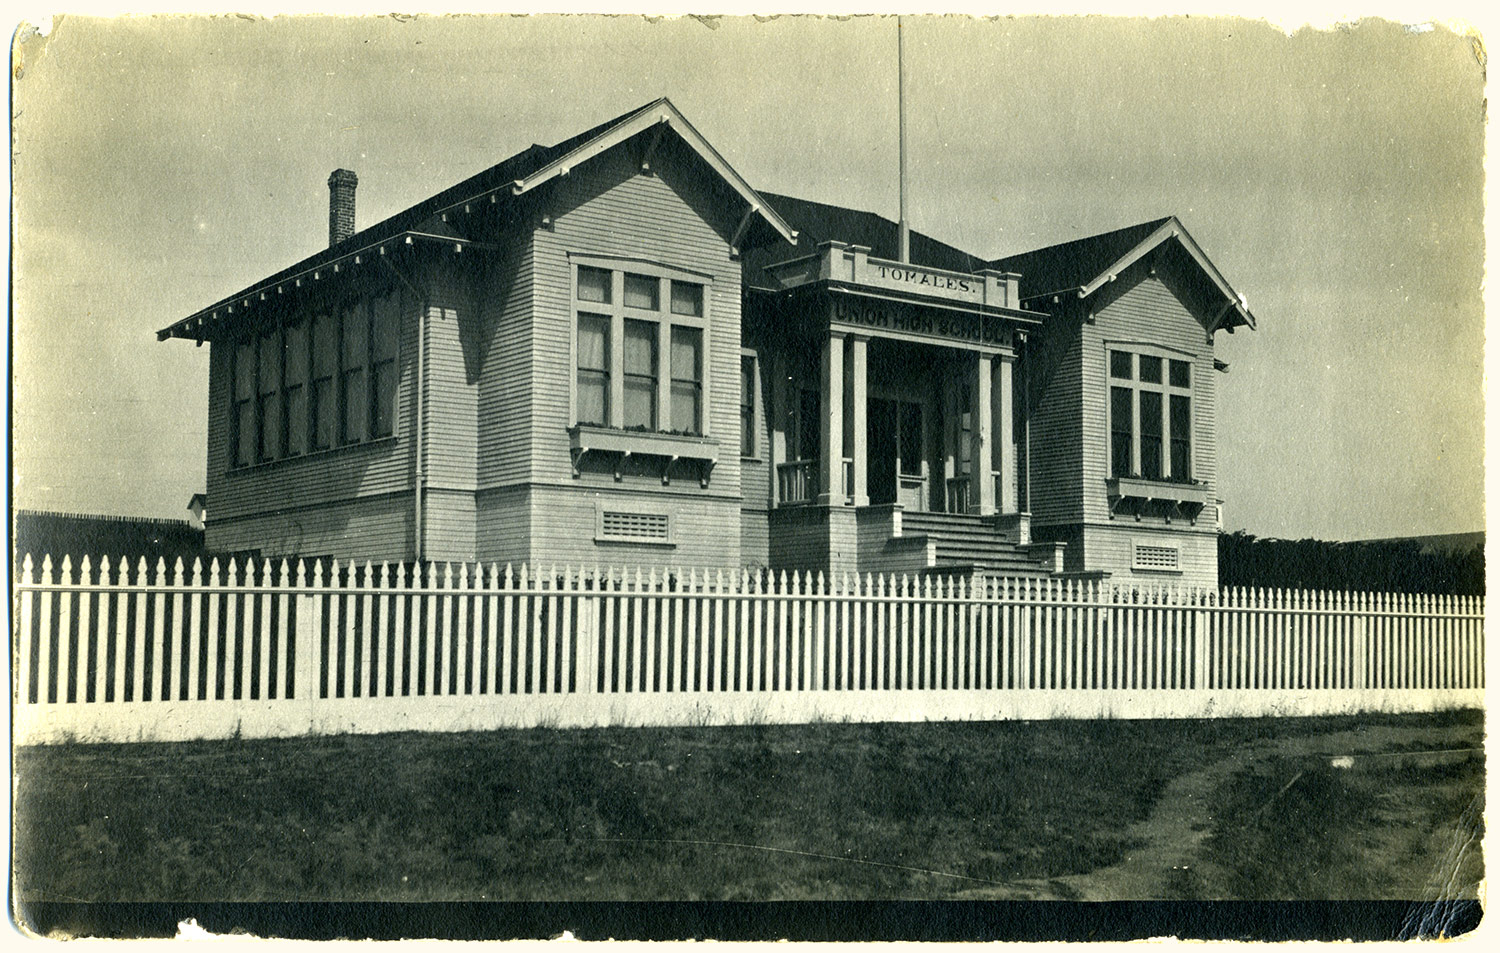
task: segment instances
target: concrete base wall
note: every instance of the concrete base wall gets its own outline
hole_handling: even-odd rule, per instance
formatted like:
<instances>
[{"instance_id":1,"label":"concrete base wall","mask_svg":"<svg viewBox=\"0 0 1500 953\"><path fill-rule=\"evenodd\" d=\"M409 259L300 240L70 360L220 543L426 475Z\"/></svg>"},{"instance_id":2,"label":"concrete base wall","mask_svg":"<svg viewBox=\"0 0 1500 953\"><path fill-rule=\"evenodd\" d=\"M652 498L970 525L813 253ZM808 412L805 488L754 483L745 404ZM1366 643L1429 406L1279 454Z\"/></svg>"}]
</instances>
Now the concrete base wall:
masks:
<instances>
[{"instance_id":1,"label":"concrete base wall","mask_svg":"<svg viewBox=\"0 0 1500 953\"><path fill-rule=\"evenodd\" d=\"M1411 712L1483 708L1483 689L1446 690L1000 690L725 692L404 697L400 698L24 705L15 708L15 743L21 745L90 742L167 741L239 737L286 737L307 734L363 734L402 731L456 731L538 727L677 726L867 722L1284 717Z\"/></svg>"}]
</instances>

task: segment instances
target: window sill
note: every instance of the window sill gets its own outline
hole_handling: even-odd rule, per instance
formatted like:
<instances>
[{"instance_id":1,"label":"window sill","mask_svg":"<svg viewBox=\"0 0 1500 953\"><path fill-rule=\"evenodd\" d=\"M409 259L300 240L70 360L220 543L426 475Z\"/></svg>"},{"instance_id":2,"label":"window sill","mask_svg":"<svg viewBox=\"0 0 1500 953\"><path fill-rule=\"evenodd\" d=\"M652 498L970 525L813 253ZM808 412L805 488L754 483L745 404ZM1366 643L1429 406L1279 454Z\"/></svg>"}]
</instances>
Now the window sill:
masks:
<instances>
[{"instance_id":1,"label":"window sill","mask_svg":"<svg viewBox=\"0 0 1500 953\"><path fill-rule=\"evenodd\" d=\"M302 454L248 465L231 467L226 472L231 476L260 472L321 459L348 452L366 451L394 445L398 439L395 435L391 435L357 443L312 451Z\"/></svg>"},{"instance_id":2,"label":"window sill","mask_svg":"<svg viewBox=\"0 0 1500 953\"><path fill-rule=\"evenodd\" d=\"M1137 477L1113 477L1105 481L1111 498L1131 498L1147 500L1166 500L1179 503L1194 503L1202 505L1207 503L1208 487L1204 484L1188 484L1146 479Z\"/></svg>"},{"instance_id":3,"label":"window sill","mask_svg":"<svg viewBox=\"0 0 1500 953\"><path fill-rule=\"evenodd\" d=\"M674 541L644 538L634 538L611 536L596 536L594 540L596 544L608 546L644 546L662 549L675 549L677 545Z\"/></svg>"},{"instance_id":4,"label":"window sill","mask_svg":"<svg viewBox=\"0 0 1500 953\"><path fill-rule=\"evenodd\" d=\"M587 454L600 453L615 456L615 480L623 479L622 463L630 457L643 457L662 460L661 477L664 484L669 484L673 464L680 460L695 462L698 466L702 486L707 487L711 471L717 462L719 443L712 437L697 437L646 431L625 430L581 424L569 428L574 477L580 476L579 464Z\"/></svg>"},{"instance_id":5,"label":"window sill","mask_svg":"<svg viewBox=\"0 0 1500 953\"><path fill-rule=\"evenodd\" d=\"M1200 483L1186 484L1132 477L1113 477L1106 480L1110 506L1110 518L1123 514L1133 515L1138 522L1143 515L1161 516L1169 522L1174 518L1182 518L1195 525L1198 516L1208 502L1209 486Z\"/></svg>"}]
</instances>

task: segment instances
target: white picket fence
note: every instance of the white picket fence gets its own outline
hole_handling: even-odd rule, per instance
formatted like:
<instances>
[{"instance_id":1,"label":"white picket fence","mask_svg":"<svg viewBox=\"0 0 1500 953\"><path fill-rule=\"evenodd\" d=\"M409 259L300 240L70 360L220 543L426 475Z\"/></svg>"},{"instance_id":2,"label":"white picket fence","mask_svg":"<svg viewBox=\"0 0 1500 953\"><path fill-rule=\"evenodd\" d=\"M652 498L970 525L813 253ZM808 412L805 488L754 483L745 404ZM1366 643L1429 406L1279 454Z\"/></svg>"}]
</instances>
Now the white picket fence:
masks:
<instances>
[{"instance_id":1,"label":"white picket fence","mask_svg":"<svg viewBox=\"0 0 1500 953\"><path fill-rule=\"evenodd\" d=\"M129 566L125 560L54 564L25 556L15 594L14 711L17 743L404 730L458 730L516 726L1081 717L1182 717L1418 710L1483 704L1483 599L1474 597L1287 591L1157 589L1079 581L753 573L438 565L424 567L289 563Z\"/></svg>"}]
</instances>

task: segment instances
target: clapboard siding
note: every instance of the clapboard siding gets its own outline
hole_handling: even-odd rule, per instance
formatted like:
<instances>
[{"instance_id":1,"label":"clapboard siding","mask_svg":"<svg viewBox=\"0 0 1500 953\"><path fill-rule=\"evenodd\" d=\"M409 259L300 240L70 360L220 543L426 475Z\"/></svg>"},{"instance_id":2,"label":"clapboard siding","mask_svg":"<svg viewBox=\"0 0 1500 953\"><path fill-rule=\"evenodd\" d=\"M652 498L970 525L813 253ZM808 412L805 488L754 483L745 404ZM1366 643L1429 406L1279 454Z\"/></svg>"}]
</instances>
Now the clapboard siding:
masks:
<instances>
[{"instance_id":1,"label":"clapboard siding","mask_svg":"<svg viewBox=\"0 0 1500 953\"><path fill-rule=\"evenodd\" d=\"M530 229L517 225L496 239L503 249L482 285L481 300L485 338L483 367L477 397L478 420L477 479L479 488L524 483L530 474L531 424L535 399L532 388L534 252Z\"/></svg>"},{"instance_id":2,"label":"clapboard siding","mask_svg":"<svg viewBox=\"0 0 1500 953\"><path fill-rule=\"evenodd\" d=\"M424 495L424 558L434 560L473 560L476 556L476 517L475 496L473 490L453 490L430 486Z\"/></svg>"},{"instance_id":3,"label":"clapboard siding","mask_svg":"<svg viewBox=\"0 0 1500 953\"><path fill-rule=\"evenodd\" d=\"M335 503L289 508L279 511L230 518L210 517L205 529L207 547L214 551L258 550L265 556L316 556L365 560L404 560L412 553L412 504L410 491Z\"/></svg>"},{"instance_id":4,"label":"clapboard siding","mask_svg":"<svg viewBox=\"0 0 1500 953\"><path fill-rule=\"evenodd\" d=\"M768 548L771 566L779 570L822 570L837 574L857 571L858 565L859 532L854 508L808 506L778 509L770 513L770 536Z\"/></svg>"},{"instance_id":5,"label":"clapboard siding","mask_svg":"<svg viewBox=\"0 0 1500 953\"><path fill-rule=\"evenodd\" d=\"M780 508L770 513L768 550L771 565L778 569L797 570L826 570L829 564L829 544L828 509L820 507Z\"/></svg>"},{"instance_id":6,"label":"clapboard siding","mask_svg":"<svg viewBox=\"0 0 1500 953\"><path fill-rule=\"evenodd\" d=\"M531 518L530 487L524 484L477 492L475 499L475 539L476 559L487 562L512 562L517 564L530 560Z\"/></svg>"},{"instance_id":7,"label":"clapboard siding","mask_svg":"<svg viewBox=\"0 0 1500 953\"><path fill-rule=\"evenodd\" d=\"M400 374L394 435L359 446L343 447L243 469L229 469L230 454L231 380L232 341L217 342L211 348L207 490L214 518L226 520L268 513L294 500L298 507L338 504L352 499L408 491L412 488L412 424L415 417L416 311L418 305L408 293L401 296L402 324L398 358Z\"/></svg>"},{"instance_id":8,"label":"clapboard siding","mask_svg":"<svg viewBox=\"0 0 1500 953\"><path fill-rule=\"evenodd\" d=\"M1132 520L1104 526L1086 526L1083 530L1083 543L1090 569L1108 569L1111 581L1136 581L1144 584L1216 588L1218 584L1217 533L1212 527L1183 528L1181 522L1168 526L1137 524ZM1133 547L1136 543L1172 546L1179 550L1179 572L1140 572L1133 570Z\"/></svg>"},{"instance_id":9,"label":"clapboard siding","mask_svg":"<svg viewBox=\"0 0 1500 953\"><path fill-rule=\"evenodd\" d=\"M427 484L452 489L472 489L476 486L478 359L478 317L468 280L450 262L435 263L428 275L426 335L426 400L424 418L424 453Z\"/></svg>"},{"instance_id":10,"label":"clapboard siding","mask_svg":"<svg viewBox=\"0 0 1500 953\"><path fill-rule=\"evenodd\" d=\"M1032 417L1030 426L1029 503L1033 526L1062 525L1082 520L1082 488L1078 479L1082 458L1082 349L1077 320L1065 314L1048 318L1045 333L1031 339L1023 372L1031 384Z\"/></svg>"},{"instance_id":11,"label":"clapboard siding","mask_svg":"<svg viewBox=\"0 0 1500 953\"><path fill-rule=\"evenodd\" d=\"M1207 341L1204 326L1159 276L1146 272L1144 263L1121 276L1121 289L1097 311L1095 322L1083 325L1083 407L1083 454L1081 470L1085 521L1093 523L1109 523L1109 507L1105 481L1109 475L1107 419L1108 390L1106 342L1145 343L1193 354L1193 477L1207 483L1211 501L1216 490L1216 438L1215 434L1213 348Z\"/></svg>"},{"instance_id":12,"label":"clapboard siding","mask_svg":"<svg viewBox=\"0 0 1500 953\"><path fill-rule=\"evenodd\" d=\"M734 226L732 209L714 206L693 192L703 173L678 161L653 161L654 174L642 174L624 149L586 163L557 184L547 206L558 210L550 228L534 232L532 378L530 475L534 482L565 482L570 474L568 435L570 398L574 377L571 352L573 321L569 252L637 258L711 276L705 388L707 433L720 442L720 459L713 472L713 490L738 496L740 489L738 441L740 326L740 275L738 263L730 259L727 237Z\"/></svg>"},{"instance_id":13,"label":"clapboard siding","mask_svg":"<svg viewBox=\"0 0 1500 953\"><path fill-rule=\"evenodd\" d=\"M763 511L769 508L771 503L770 466L766 461L768 453L766 458L759 459L741 458L741 477L743 505L747 510L754 508ZM758 446L768 446L765 442Z\"/></svg>"},{"instance_id":14,"label":"clapboard siding","mask_svg":"<svg viewBox=\"0 0 1500 953\"><path fill-rule=\"evenodd\" d=\"M638 566L699 566L731 568L740 566L739 511L737 501L705 498L682 492L647 501L635 493L605 489L581 491L573 487L533 486L529 492L530 534L528 560L535 564L600 564ZM639 506L653 513L665 508L670 514L673 545L649 545L596 540L597 508L601 504L605 509L629 512Z\"/></svg>"},{"instance_id":15,"label":"clapboard siding","mask_svg":"<svg viewBox=\"0 0 1500 953\"><path fill-rule=\"evenodd\" d=\"M764 509L743 508L741 512L741 535L740 546L741 552L740 563L746 566L769 566L769 512Z\"/></svg>"}]
</instances>

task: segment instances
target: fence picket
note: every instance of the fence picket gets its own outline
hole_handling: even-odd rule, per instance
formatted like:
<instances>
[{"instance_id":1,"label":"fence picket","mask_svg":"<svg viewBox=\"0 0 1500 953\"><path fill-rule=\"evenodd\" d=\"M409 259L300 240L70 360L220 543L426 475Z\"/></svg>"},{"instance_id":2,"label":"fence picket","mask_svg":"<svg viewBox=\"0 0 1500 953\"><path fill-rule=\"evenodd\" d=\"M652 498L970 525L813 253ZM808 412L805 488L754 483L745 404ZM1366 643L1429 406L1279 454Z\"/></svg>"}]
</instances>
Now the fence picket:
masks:
<instances>
[{"instance_id":1,"label":"fence picket","mask_svg":"<svg viewBox=\"0 0 1500 953\"><path fill-rule=\"evenodd\" d=\"M88 555L83 555L80 565L80 590L78 598L77 628L73 698L79 703L86 703L88 699L88 689L91 682L88 664L90 656L93 651L93 629L90 608L90 594L86 589L92 585L92 565Z\"/></svg>"},{"instance_id":2,"label":"fence picket","mask_svg":"<svg viewBox=\"0 0 1500 953\"><path fill-rule=\"evenodd\" d=\"M431 695L734 692L1057 691L1288 691L1459 690L1481 688L1483 597L1241 587L1219 590L1052 578L1024 579L952 574L898 574L636 569L532 568L460 563L414 567L408 583L404 564L332 564L325 584L323 563L274 566L271 559L171 565L88 556L60 561L24 554L18 575L15 692L17 705L270 700Z\"/></svg>"},{"instance_id":3,"label":"fence picket","mask_svg":"<svg viewBox=\"0 0 1500 953\"><path fill-rule=\"evenodd\" d=\"M69 661L74 658L72 614L73 594L69 590L73 585L71 556L64 555L60 570L60 584L63 588L58 592L58 614L57 645L54 668L56 673L55 680L55 701L60 704L68 702L72 685L73 667Z\"/></svg>"},{"instance_id":4,"label":"fence picket","mask_svg":"<svg viewBox=\"0 0 1500 953\"><path fill-rule=\"evenodd\" d=\"M36 704L36 697L32 689L33 629L35 621L34 606L36 595L32 589L34 568L32 555L28 552L22 558L22 569L18 594L20 626L17 636L16 660L13 677L17 697L24 703Z\"/></svg>"}]
</instances>

